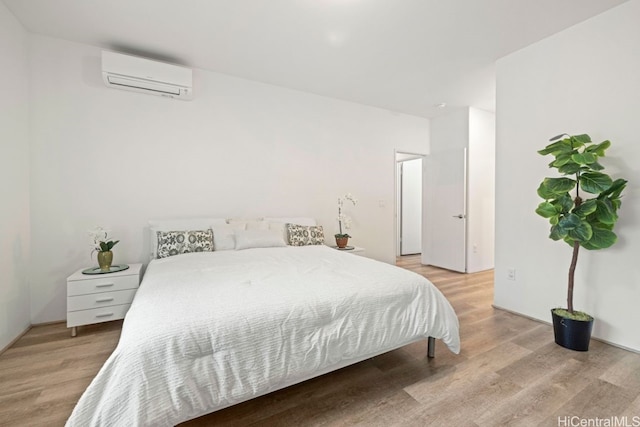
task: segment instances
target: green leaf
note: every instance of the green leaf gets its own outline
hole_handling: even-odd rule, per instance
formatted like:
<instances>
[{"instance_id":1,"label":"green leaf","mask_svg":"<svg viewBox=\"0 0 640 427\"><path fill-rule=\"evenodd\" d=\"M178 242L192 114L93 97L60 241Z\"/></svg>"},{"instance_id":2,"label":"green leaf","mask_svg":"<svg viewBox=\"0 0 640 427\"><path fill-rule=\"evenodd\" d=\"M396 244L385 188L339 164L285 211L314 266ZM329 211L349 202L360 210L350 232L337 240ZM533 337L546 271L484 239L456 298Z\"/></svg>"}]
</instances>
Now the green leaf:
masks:
<instances>
[{"instance_id":1,"label":"green leaf","mask_svg":"<svg viewBox=\"0 0 640 427\"><path fill-rule=\"evenodd\" d=\"M571 190L576 186L576 181L572 179L562 177L564 178L544 178L543 184L546 188L556 195L561 196Z\"/></svg>"},{"instance_id":2,"label":"green leaf","mask_svg":"<svg viewBox=\"0 0 640 427\"><path fill-rule=\"evenodd\" d=\"M580 188L584 191L589 193L596 194L600 193L606 190L611 187L612 183L612 179L607 175L603 173L599 172L584 172L580 177Z\"/></svg>"},{"instance_id":3,"label":"green leaf","mask_svg":"<svg viewBox=\"0 0 640 427\"><path fill-rule=\"evenodd\" d=\"M605 151L610 147L611 143L608 139L599 144L592 145L585 150L591 153L593 153L599 156L605 156Z\"/></svg>"},{"instance_id":4,"label":"green leaf","mask_svg":"<svg viewBox=\"0 0 640 427\"><path fill-rule=\"evenodd\" d=\"M606 224L598 221L596 217L594 220L595 216L592 216L589 220L589 221L592 226L592 228L596 228L605 229L611 231L613 231L615 224Z\"/></svg>"},{"instance_id":5,"label":"green leaf","mask_svg":"<svg viewBox=\"0 0 640 427\"><path fill-rule=\"evenodd\" d=\"M568 236L580 242L582 242L590 240L592 236L592 228L589 223L585 221L581 221L576 227L568 231Z\"/></svg>"},{"instance_id":6,"label":"green leaf","mask_svg":"<svg viewBox=\"0 0 640 427\"><path fill-rule=\"evenodd\" d=\"M559 167L571 161L572 161L572 157L575 153L573 151L566 153L562 153L558 155L557 156L555 160L551 163L552 167Z\"/></svg>"},{"instance_id":7,"label":"green leaf","mask_svg":"<svg viewBox=\"0 0 640 427\"><path fill-rule=\"evenodd\" d=\"M594 250L607 248L613 245L617 241L617 237L615 233L607 229L597 227L593 227L593 231L591 239L589 241L582 243L582 246L590 250Z\"/></svg>"},{"instance_id":8,"label":"green leaf","mask_svg":"<svg viewBox=\"0 0 640 427\"><path fill-rule=\"evenodd\" d=\"M590 136L587 134L579 134L581 135L577 135L571 136L572 139L580 143L581 144L585 144L590 143L592 142Z\"/></svg>"},{"instance_id":9,"label":"green leaf","mask_svg":"<svg viewBox=\"0 0 640 427\"><path fill-rule=\"evenodd\" d=\"M574 202L572 198L569 193L565 193L563 196L551 202L559 213L567 214L573 208Z\"/></svg>"},{"instance_id":10,"label":"green leaf","mask_svg":"<svg viewBox=\"0 0 640 427\"><path fill-rule=\"evenodd\" d=\"M584 202L578 207L573 210L573 213L577 215L581 218L584 218L592 213L596 211L597 206L596 199L591 199Z\"/></svg>"},{"instance_id":11,"label":"green leaf","mask_svg":"<svg viewBox=\"0 0 640 427\"><path fill-rule=\"evenodd\" d=\"M109 250L108 246L106 242L100 242L99 245L101 249L101 251L103 251L104 252Z\"/></svg>"},{"instance_id":12,"label":"green leaf","mask_svg":"<svg viewBox=\"0 0 640 427\"><path fill-rule=\"evenodd\" d=\"M572 161L571 161L559 167L558 168L558 172L559 172L566 175L574 174L581 170L582 166L579 164Z\"/></svg>"},{"instance_id":13,"label":"green leaf","mask_svg":"<svg viewBox=\"0 0 640 427\"><path fill-rule=\"evenodd\" d=\"M573 151L573 148L569 139L563 139L565 140L558 141L548 145L543 149L537 152L542 155L552 154L556 156L560 153L564 153Z\"/></svg>"},{"instance_id":14,"label":"green leaf","mask_svg":"<svg viewBox=\"0 0 640 427\"><path fill-rule=\"evenodd\" d=\"M582 220L576 215L572 213L569 214L560 219L558 226L562 229L567 231L572 230L579 226L582 222Z\"/></svg>"},{"instance_id":15,"label":"green leaf","mask_svg":"<svg viewBox=\"0 0 640 427\"><path fill-rule=\"evenodd\" d=\"M551 142L555 141L565 136L570 136L564 133L562 134L560 134L553 137L548 140Z\"/></svg>"},{"instance_id":16,"label":"green leaf","mask_svg":"<svg viewBox=\"0 0 640 427\"><path fill-rule=\"evenodd\" d=\"M598 171L603 170L604 168L601 164L596 161L588 165L591 170Z\"/></svg>"},{"instance_id":17,"label":"green leaf","mask_svg":"<svg viewBox=\"0 0 640 427\"><path fill-rule=\"evenodd\" d=\"M537 190L537 194L543 199L548 200L556 199L557 195L545 186L545 182L543 181L540 185Z\"/></svg>"},{"instance_id":18,"label":"green leaf","mask_svg":"<svg viewBox=\"0 0 640 427\"><path fill-rule=\"evenodd\" d=\"M575 153L571 155L571 159L572 161L581 165L588 165L597 161L597 157L591 153L585 152L583 153Z\"/></svg>"},{"instance_id":19,"label":"green leaf","mask_svg":"<svg viewBox=\"0 0 640 427\"><path fill-rule=\"evenodd\" d=\"M541 203L540 203L536 211L537 214L545 218L549 218L558 214L556 207L551 203L546 201Z\"/></svg>"},{"instance_id":20,"label":"green leaf","mask_svg":"<svg viewBox=\"0 0 640 427\"><path fill-rule=\"evenodd\" d=\"M612 206L613 206L615 211L616 211L620 208L621 204L621 200L619 199L608 199L611 200Z\"/></svg>"},{"instance_id":21,"label":"green leaf","mask_svg":"<svg viewBox=\"0 0 640 427\"><path fill-rule=\"evenodd\" d=\"M619 198L627 183L627 180L621 179L616 179L608 189L602 192L600 196L604 196L611 195L611 198L615 199Z\"/></svg>"},{"instance_id":22,"label":"green leaf","mask_svg":"<svg viewBox=\"0 0 640 427\"><path fill-rule=\"evenodd\" d=\"M550 235L549 236L552 240L557 241L562 239L567 235L566 231L561 229L558 225L555 225L551 227Z\"/></svg>"},{"instance_id":23,"label":"green leaf","mask_svg":"<svg viewBox=\"0 0 640 427\"><path fill-rule=\"evenodd\" d=\"M596 217L601 223L606 224L615 224L618 217L613 206L612 207L612 203L608 198L603 200L597 200Z\"/></svg>"}]
</instances>

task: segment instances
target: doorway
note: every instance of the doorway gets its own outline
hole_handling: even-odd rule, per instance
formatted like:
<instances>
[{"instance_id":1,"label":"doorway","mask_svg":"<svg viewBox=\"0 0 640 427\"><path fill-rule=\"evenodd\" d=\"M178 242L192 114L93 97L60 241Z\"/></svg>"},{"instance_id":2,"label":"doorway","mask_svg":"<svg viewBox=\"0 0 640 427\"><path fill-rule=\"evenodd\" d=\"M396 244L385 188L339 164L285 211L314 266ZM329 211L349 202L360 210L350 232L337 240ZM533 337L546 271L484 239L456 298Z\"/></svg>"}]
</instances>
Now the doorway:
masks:
<instances>
[{"instance_id":1,"label":"doorway","mask_svg":"<svg viewBox=\"0 0 640 427\"><path fill-rule=\"evenodd\" d=\"M396 256L422 254L422 207L423 193L422 189L423 175L423 155L411 153L396 152Z\"/></svg>"}]
</instances>

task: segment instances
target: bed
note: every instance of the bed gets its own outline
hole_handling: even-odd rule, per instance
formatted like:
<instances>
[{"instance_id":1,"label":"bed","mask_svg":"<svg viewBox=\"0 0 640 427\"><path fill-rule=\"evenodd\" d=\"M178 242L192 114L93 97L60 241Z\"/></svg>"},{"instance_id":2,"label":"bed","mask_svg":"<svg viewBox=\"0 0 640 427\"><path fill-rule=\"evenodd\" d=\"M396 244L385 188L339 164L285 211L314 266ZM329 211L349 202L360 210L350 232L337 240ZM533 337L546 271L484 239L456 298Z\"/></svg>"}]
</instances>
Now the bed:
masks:
<instances>
[{"instance_id":1,"label":"bed","mask_svg":"<svg viewBox=\"0 0 640 427\"><path fill-rule=\"evenodd\" d=\"M370 259L338 251L323 244L297 247L285 246L189 253L151 261L125 320L118 345L80 399L67 422L67 426L130 425L145 426L171 426L340 368L419 340L440 338L454 354L459 352L458 320L450 304L430 282L418 274Z\"/></svg>"}]
</instances>

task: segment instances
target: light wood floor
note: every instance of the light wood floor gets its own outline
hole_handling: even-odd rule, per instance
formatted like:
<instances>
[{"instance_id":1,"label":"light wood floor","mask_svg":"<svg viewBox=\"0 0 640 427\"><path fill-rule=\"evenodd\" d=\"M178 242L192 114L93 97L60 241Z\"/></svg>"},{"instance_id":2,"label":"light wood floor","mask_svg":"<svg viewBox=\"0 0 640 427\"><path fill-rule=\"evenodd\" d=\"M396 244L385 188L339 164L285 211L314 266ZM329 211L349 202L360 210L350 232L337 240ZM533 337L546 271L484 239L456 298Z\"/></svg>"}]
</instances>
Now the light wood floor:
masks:
<instances>
[{"instance_id":1,"label":"light wood floor","mask_svg":"<svg viewBox=\"0 0 640 427\"><path fill-rule=\"evenodd\" d=\"M450 300L461 321L462 354L453 356L438 340L435 359L426 359L426 343L417 343L306 382L189 422L184 426L426 426L461 426L529 425L559 426L558 417L605 418L627 416L629 424L640 415L640 356L593 340L588 353L571 352L554 344L550 326L492 308L493 276L492 271L465 275L419 265L419 257L400 258L397 264L427 276ZM0 426L62 426L79 397L117 343L122 322L112 322L80 328L78 337L71 339L64 324L35 327L0 356Z\"/></svg>"}]
</instances>

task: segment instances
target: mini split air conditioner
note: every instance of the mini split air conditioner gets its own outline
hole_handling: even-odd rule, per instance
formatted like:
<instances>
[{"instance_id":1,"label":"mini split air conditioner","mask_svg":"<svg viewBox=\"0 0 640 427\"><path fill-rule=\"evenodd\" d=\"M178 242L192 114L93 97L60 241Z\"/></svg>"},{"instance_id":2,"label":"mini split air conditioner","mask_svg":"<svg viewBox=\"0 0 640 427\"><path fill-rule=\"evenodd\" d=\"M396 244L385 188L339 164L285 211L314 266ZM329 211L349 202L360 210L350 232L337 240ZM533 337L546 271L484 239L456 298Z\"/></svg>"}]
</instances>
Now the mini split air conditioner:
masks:
<instances>
[{"instance_id":1,"label":"mini split air conditioner","mask_svg":"<svg viewBox=\"0 0 640 427\"><path fill-rule=\"evenodd\" d=\"M102 70L103 80L108 87L162 96L177 99L192 100L192 70L188 68L138 57L106 51L102 51Z\"/></svg>"}]
</instances>

